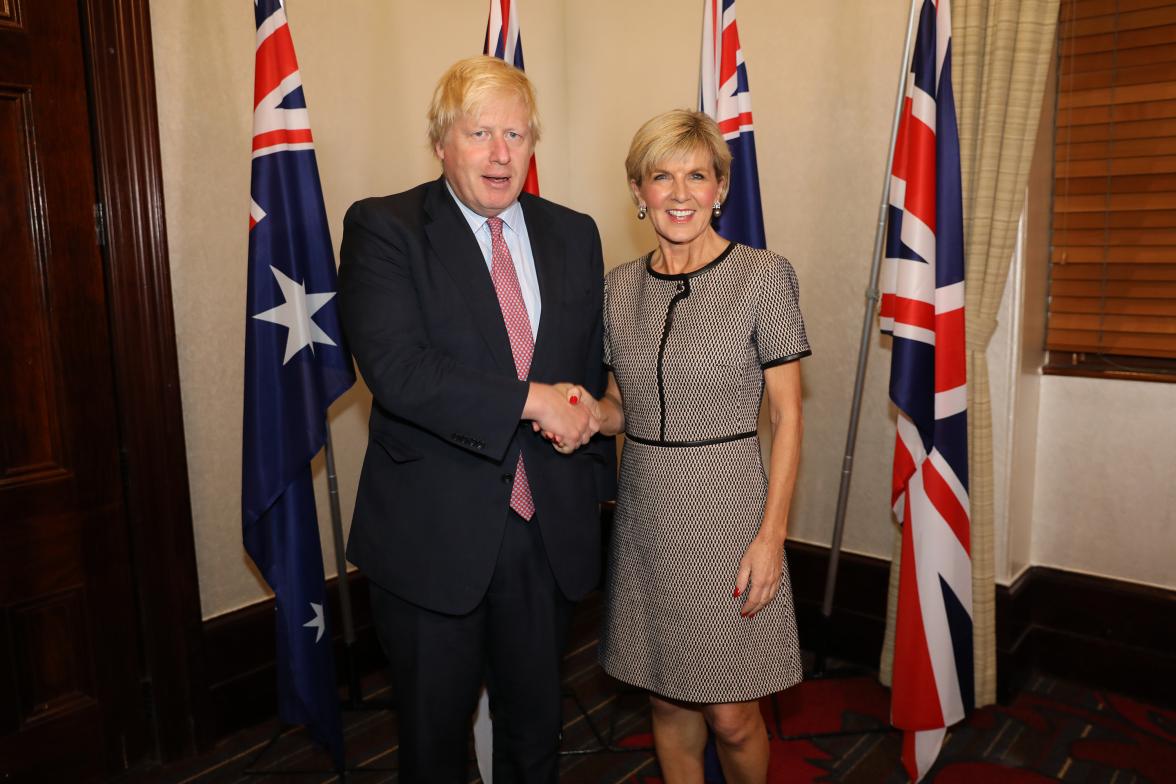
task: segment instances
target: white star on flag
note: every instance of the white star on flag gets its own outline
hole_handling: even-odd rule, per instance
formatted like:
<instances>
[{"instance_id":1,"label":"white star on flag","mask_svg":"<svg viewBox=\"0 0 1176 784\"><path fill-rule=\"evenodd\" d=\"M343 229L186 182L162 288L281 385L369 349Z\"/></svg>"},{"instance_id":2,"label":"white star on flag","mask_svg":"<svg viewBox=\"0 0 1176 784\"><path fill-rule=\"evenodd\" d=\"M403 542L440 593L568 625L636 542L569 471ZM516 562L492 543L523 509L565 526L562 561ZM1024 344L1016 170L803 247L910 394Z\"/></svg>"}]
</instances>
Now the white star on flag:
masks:
<instances>
[{"instance_id":1,"label":"white star on flag","mask_svg":"<svg viewBox=\"0 0 1176 784\"><path fill-rule=\"evenodd\" d=\"M321 639L325 630L325 621L322 604L311 602L310 605L315 616L303 625L304 628L318 629L315 641L317 644Z\"/></svg>"},{"instance_id":2,"label":"white star on flag","mask_svg":"<svg viewBox=\"0 0 1176 784\"><path fill-rule=\"evenodd\" d=\"M282 291L285 300L283 304L262 313L255 314L253 318L285 326L288 330L283 366L302 349L308 347L314 352L313 343L319 343L332 346L337 345L312 319L313 315L335 296L336 292L306 293L304 283L296 282L271 265L270 268Z\"/></svg>"}]
</instances>

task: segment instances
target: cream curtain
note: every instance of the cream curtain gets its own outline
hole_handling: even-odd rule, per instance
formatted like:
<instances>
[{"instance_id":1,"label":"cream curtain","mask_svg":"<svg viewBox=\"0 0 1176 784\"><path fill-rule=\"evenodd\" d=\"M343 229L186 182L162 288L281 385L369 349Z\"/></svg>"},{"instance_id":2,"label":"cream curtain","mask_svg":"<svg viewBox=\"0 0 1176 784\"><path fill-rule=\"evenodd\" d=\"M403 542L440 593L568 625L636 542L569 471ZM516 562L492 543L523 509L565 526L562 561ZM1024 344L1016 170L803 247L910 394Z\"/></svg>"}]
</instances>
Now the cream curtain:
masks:
<instances>
[{"instance_id":1,"label":"cream curtain","mask_svg":"<svg viewBox=\"0 0 1176 784\"><path fill-rule=\"evenodd\" d=\"M996 691L993 537L993 466L991 410L986 349L997 325L996 315L1006 282L1033 151L1045 83L1056 32L1059 0L956 0L952 3L953 85L960 132L966 272L966 319L968 360L970 505L972 530L974 651L977 706L994 703ZM896 544L892 564L886 635L880 668L884 683L890 683L900 547Z\"/></svg>"}]
</instances>

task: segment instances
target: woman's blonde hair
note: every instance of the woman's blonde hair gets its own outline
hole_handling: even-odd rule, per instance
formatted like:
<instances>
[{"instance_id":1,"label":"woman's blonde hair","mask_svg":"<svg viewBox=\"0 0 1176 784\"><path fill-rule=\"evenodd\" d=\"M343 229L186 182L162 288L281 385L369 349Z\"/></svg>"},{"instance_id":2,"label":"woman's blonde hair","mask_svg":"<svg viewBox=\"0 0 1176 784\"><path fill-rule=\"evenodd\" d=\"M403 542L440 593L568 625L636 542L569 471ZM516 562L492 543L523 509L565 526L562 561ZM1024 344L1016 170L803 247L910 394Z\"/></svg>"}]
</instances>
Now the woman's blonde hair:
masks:
<instances>
[{"instance_id":1,"label":"woman's blonde hair","mask_svg":"<svg viewBox=\"0 0 1176 784\"><path fill-rule=\"evenodd\" d=\"M715 121L702 112L679 109L666 112L650 119L639 128L632 141L625 162L627 178L638 185L664 161L685 156L697 151L710 155L717 179L723 184L720 199L725 199L732 157Z\"/></svg>"},{"instance_id":2,"label":"woman's blonde hair","mask_svg":"<svg viewBox=\"0 0 1176 784\"><path fill-rule=\"evenodd\" d=\"M534 88L522 71L500 59L485 55L479 55L461 60L453 64L441 77L436 87L428 112L428 137L433 147L441 143L449 129L461 115L477 117L492 98L506 94L517 96L523 103L529 115L529 131L533 142L539 142L540 125Z\"/></svg>"}]
</instances>

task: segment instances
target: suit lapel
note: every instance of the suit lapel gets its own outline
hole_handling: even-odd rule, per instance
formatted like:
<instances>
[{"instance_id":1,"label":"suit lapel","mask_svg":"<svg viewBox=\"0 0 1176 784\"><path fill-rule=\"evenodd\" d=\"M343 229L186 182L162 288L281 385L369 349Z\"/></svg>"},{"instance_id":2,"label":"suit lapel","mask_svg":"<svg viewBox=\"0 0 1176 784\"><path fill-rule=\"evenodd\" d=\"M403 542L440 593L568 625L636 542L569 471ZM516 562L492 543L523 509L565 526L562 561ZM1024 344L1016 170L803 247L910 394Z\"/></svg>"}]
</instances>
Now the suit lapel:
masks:
<instances>
[{"instance_id":1,"label":"suit lapel","mask_svg":"<svg viewBox=\"0 0 1176 784\"><path fill-rule=\"evenodd\" d=\"M448 193L443 179L438 179L432 184L425 198L425 209L429 219L425 231L436 257L445 268L469 305L471 314L491 354L502 369L513 376L517 373L510 347L509 339L493 283L480 248L467 222Z\"/></svg>"},{"instance_id":2,"label":"suit lapel","mask_svg":"<svg viewBox=\"0 0 1176 784\"><path fill-rule=\"evenodd\" d=\"M531 367L530 378L546 378L545 370L558 351L561 322L565 315L563 311L562 283L564 279L565 249L563 240L556 232L548 216L534 197L524 193L520 198L535 263L540 290L542 312Z\"/></svg>"}]
</instances>

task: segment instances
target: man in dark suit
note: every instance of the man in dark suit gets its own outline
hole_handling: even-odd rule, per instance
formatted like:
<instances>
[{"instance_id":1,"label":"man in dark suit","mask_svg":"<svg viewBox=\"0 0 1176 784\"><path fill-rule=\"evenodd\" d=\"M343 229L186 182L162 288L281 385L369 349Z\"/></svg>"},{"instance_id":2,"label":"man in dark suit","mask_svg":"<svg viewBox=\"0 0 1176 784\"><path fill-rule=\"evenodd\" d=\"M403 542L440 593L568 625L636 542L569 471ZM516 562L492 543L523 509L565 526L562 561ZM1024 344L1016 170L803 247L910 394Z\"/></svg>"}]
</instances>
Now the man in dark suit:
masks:
<instances>
[{"instance_id":1,"label":"man in dark suit","mask_svg":"<svg viewBox=\"0 0 1176 784\"><path fill-rule=\"evenodd\" d=\"M539 128L532 88L522 72L492 57L459 61L440 78L429 113L429 133L444 176L403 193L359 201L347 212L342 243L339 298L345 333L373 398L369 435L347 555L370 579L374 622L392 666L399 723L400 775L403 782L465 781L470 721L484 677L489 691L494 728L495 783L556 781L561 711L559 666L573 603L598 584L600 565L599 501L612 497L614 455L612 442L591 438L598 427L585 406L572 403L565 382L577 383L598 396L606 384L602 360L602 252L593 219L522 191ZM540 432L567 447L588 445L567 456L555 451Z\"/></svg>"}]
</instances>

